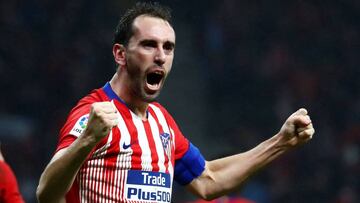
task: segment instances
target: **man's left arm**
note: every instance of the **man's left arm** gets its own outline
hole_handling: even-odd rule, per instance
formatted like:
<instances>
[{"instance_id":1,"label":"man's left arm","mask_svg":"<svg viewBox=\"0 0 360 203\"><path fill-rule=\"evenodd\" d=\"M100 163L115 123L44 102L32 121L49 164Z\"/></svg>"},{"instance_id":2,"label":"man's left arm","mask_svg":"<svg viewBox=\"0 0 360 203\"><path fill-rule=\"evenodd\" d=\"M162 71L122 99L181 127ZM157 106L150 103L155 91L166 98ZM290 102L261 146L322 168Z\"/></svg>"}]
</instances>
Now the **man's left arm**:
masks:
<instances>
[{"instance_id":1,"label":"man's left arm","mask_svg":"<svg viewBox=\"0 0 360 203\"><path fill-rule=\"evenodd\" d=\"M282 154L293 148L303 144L310 140L315 132L311 121L305 109L299 109L288 118L283 125L279 133L250 150L246 152L231 156L211 161L205 162L205 168L201 175L190 182L187 186L188 189L203 199L210 200L226 194L239 187L247 178Z\"/></svg>"}]
</instances>

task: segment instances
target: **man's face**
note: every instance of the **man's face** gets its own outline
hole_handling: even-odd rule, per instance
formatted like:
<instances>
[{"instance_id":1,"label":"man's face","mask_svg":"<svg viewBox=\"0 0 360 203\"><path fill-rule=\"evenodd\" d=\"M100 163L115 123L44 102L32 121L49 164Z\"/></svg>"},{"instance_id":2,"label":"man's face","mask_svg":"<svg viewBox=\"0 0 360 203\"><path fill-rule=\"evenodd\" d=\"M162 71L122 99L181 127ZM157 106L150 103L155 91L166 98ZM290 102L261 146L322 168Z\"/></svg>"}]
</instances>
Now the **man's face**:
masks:
<instances>
[{"instance_id":1,"label":"man's face","mask_svg":"<svg viewBox=\"0 0 360 203\"><path fill-rule=\"evenodd\" d=\"M126 48L126 68L130 78L129 85L134 95L147 102L153 101L159 95L166 78L171 69L174 55L175 41L175 33L170 24L162 19L148 16L138 16L133 23L133 35L129 40L128 46Z\"/></svg>"}]
</instances>

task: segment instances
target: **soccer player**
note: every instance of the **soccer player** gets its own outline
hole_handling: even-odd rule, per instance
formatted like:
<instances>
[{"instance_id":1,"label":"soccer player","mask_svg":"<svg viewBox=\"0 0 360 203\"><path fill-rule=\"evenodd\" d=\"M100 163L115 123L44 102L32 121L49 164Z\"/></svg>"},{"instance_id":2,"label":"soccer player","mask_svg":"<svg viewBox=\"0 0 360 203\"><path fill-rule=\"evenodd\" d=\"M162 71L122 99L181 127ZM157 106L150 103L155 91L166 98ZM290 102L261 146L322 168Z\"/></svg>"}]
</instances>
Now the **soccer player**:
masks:
<instances>
[{"instance_id":1,"label":"soccer player","mask_svg":"<svg viewBox=\"0 0 360 203\"><path fill-rule=\"evenodd\" d=\"M192 192L202 198L208 200L221 196L238 187L253 173L287 151L310 140L314 132L311 120L305 109L299 109L288 118L277 134L247 152L207 162L196 147L184 137L173 118L164 107L155 101L160 92L171 69L175 50L175 32L170 22L170 13L167 8L153 3L139 3L126 12L120 20L115 32L113 48L113 56L118 67L112 79L101 88L95 90L80 100L70 113L66 122L60 132L59 142L55 154L41 176L37 192L39 202L151 202L171 202L171 196L173 179L185 186Z\"/></svg>"},{"instance_id":2,"label":"soccer player","mask_svg":"<svg viewBox=\"0 0 360 203\"><path fill-rule=\"evenodd\" d=\"M16 178L12 170L9 165L5 162L5 161L0 149L0 203L24 203L24 201L19 191L19 190Z\"/></svg>"}]
</instances>

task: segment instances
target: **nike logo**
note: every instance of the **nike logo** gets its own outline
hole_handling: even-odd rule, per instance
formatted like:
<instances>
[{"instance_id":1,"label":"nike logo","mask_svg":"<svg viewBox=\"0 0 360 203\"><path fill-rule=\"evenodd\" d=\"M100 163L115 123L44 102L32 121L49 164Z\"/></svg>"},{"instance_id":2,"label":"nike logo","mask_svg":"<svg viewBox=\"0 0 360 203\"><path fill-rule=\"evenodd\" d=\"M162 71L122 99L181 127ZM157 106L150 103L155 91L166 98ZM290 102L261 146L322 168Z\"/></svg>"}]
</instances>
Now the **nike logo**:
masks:
<instances>
[{"instance_id":1,"label":"nike logo","mask_svg":"<svg viewBox=\"0 0 360 203\"><path fill-rule=\"evenodd\" d=\"M123 146L123 149L128 149L131 145L131 143L127 145L126 145L124 141L122 148Z\"/></svg>"}]
</instances>

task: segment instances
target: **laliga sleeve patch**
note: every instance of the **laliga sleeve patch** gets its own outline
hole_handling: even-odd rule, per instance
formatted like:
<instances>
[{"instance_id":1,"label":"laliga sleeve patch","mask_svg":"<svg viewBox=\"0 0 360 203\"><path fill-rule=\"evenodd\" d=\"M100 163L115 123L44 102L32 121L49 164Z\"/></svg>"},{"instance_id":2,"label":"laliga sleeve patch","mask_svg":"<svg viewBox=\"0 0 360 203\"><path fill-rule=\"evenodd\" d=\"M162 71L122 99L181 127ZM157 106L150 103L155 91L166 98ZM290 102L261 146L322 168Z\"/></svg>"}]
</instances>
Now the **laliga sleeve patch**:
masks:
<instances>
[{"instance_id":1,"label":"laliga sleeve patch","mask_svg":"<svg viewBox=\"0 0 360 203\"><path fill-rule=\"evenodd\" d=\"M86 128L89 116L89 114L88 114L81 116L77 121L70 132L68 133L73 135L75 136L78 137L81 135L85 128Z\"/></svg>"},{"instance_id":2,"label":"laliga sleeve patch","mask_svg":"<svg viewBox=\"0 0 360 203\"><path fill-rule=\"evenodd\" d=\"M178 183L182 185L186 185L188 184L194 179L201 175L205 168L205 161L204 157L200 153L199 149L190 143L189 145L189 149L188 150L181 159L177 160L176 159L175 165L174 178Z\"/></svg>"}]
</instances>

